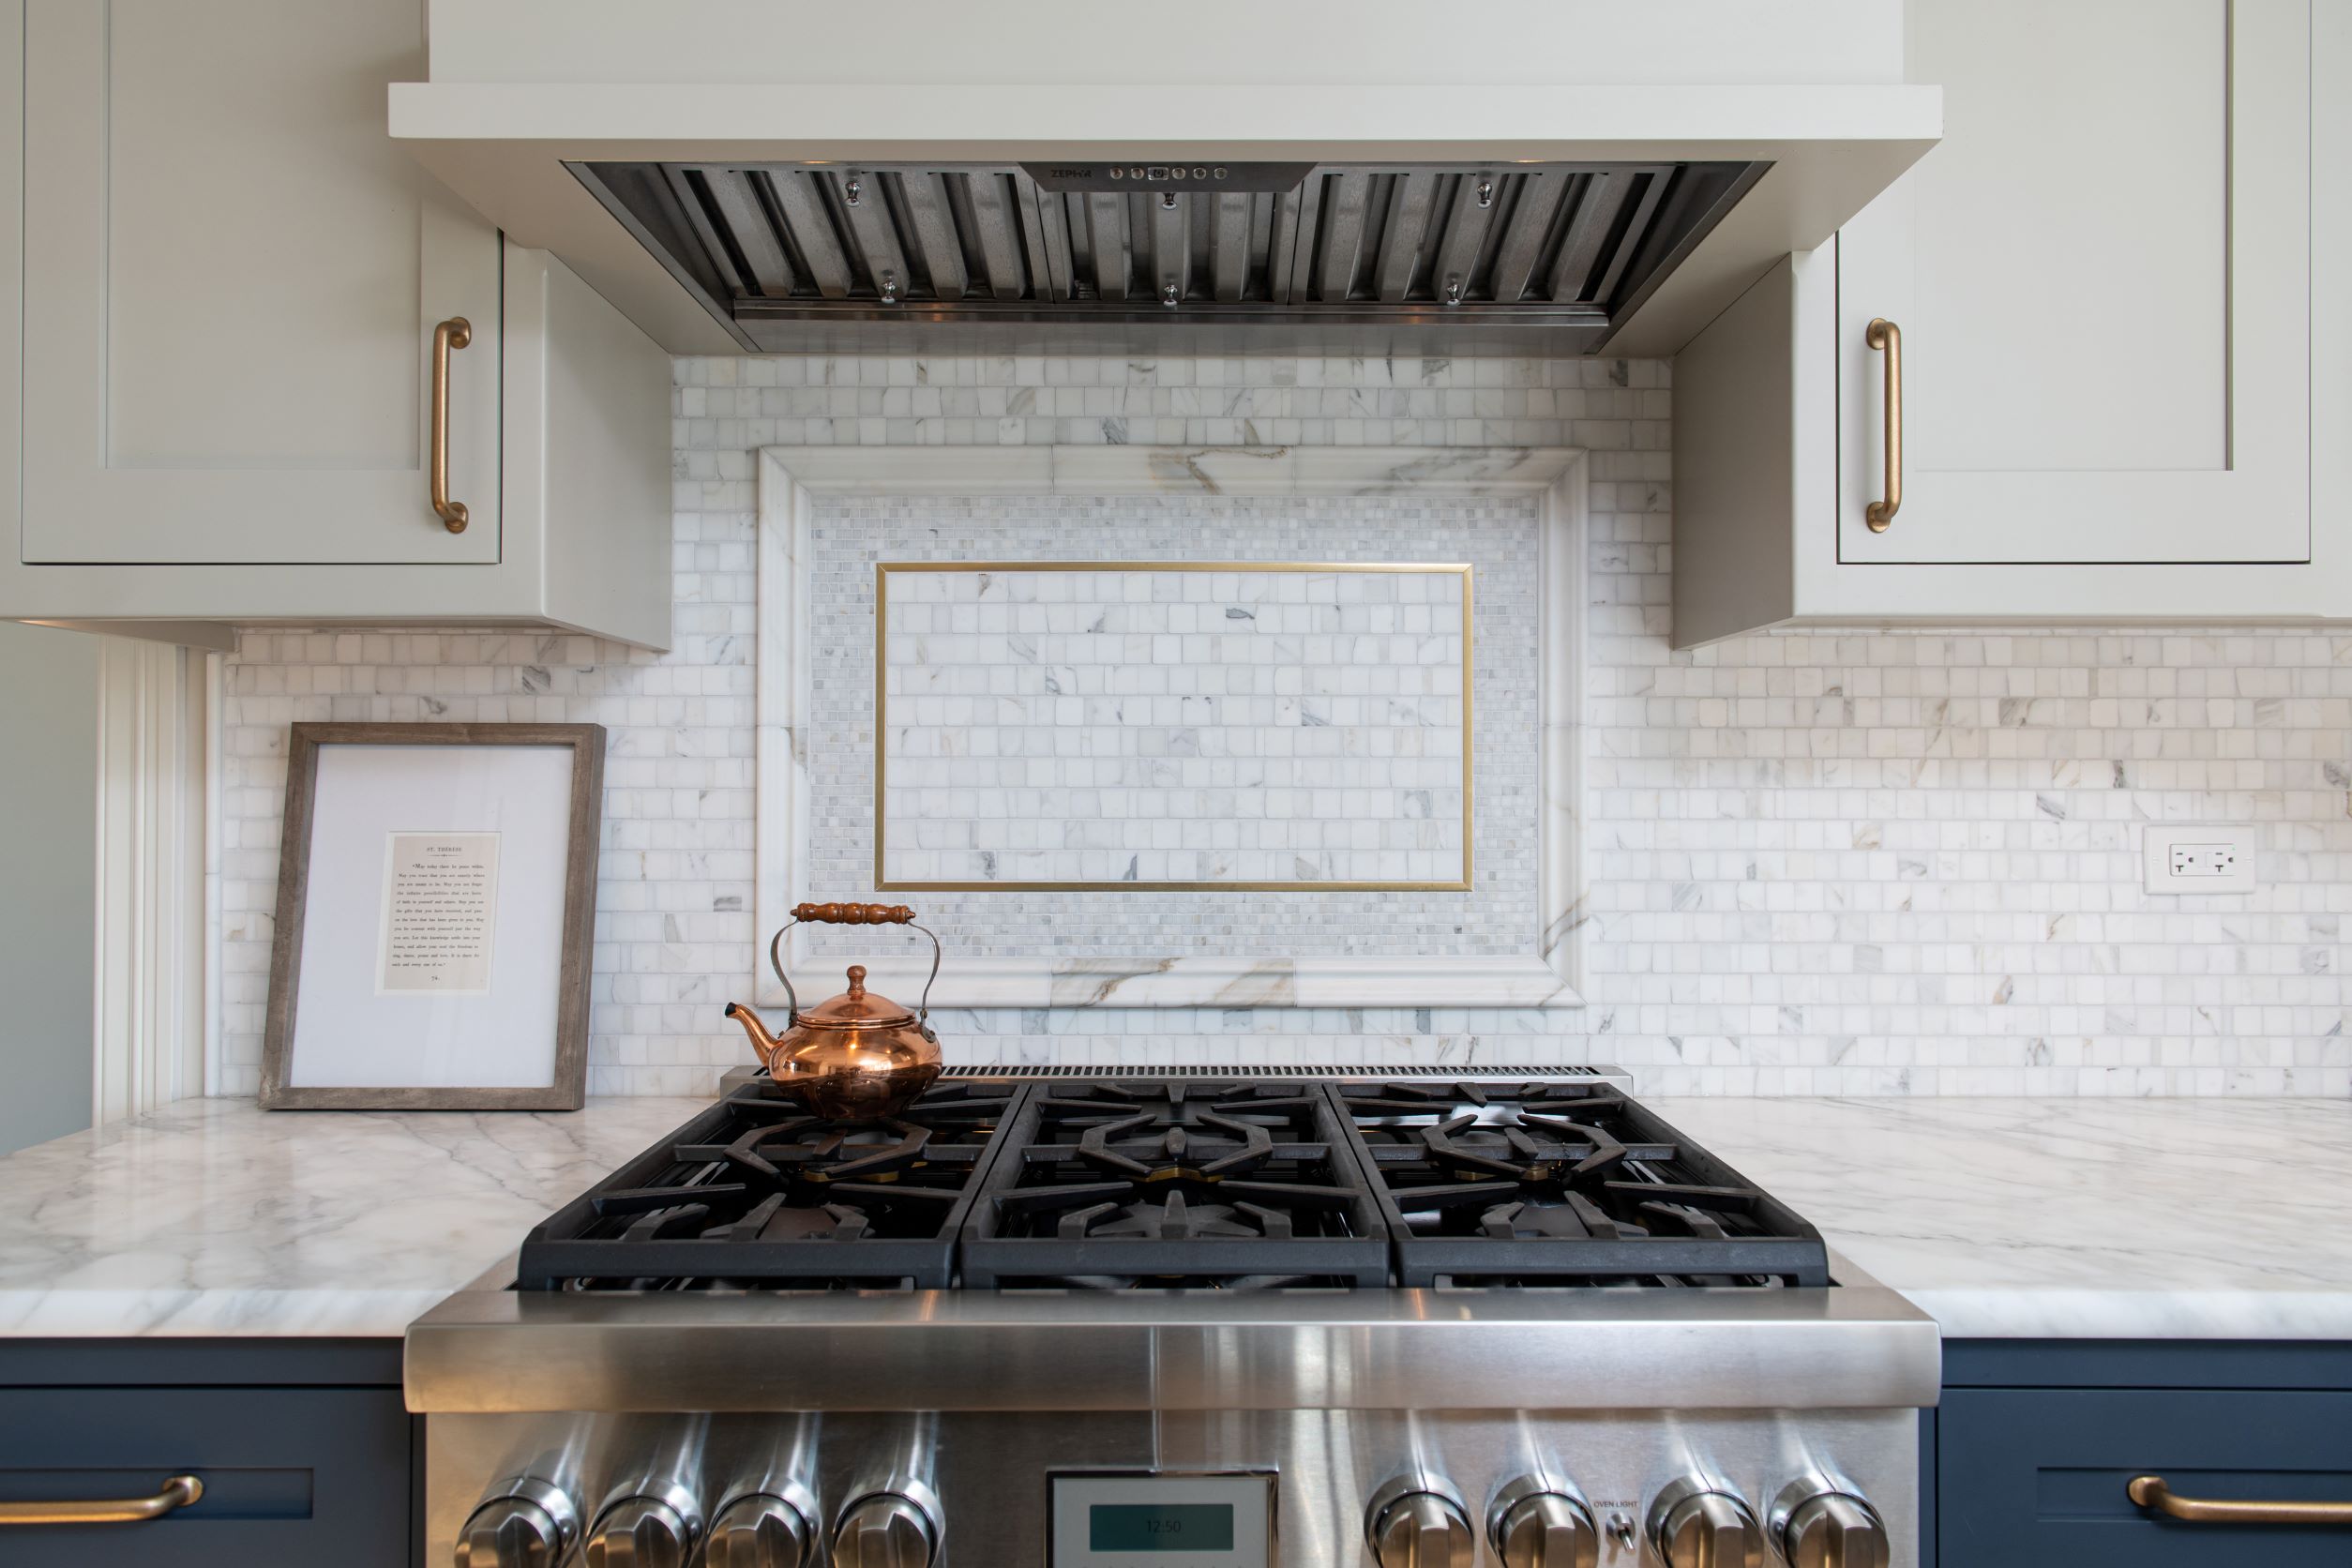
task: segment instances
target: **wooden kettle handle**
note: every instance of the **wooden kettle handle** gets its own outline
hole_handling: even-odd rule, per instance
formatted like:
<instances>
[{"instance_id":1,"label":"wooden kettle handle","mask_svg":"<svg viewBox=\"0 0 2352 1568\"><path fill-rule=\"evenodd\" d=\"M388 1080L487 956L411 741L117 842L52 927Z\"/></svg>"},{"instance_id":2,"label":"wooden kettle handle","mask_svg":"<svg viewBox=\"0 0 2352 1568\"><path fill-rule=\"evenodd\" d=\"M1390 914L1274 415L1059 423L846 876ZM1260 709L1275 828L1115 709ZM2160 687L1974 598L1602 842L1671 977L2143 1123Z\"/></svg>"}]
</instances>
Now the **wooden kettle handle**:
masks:
<instances>
[{"instance_id":1,"label":"wooden kettle handle","mask_svg":"<svg viewBox=\"0 0 2352 1568\"><path fill-rule=\"evenodd\" d=\"M887 906L880 904L838 903L801 903L791 912L794 919L801 922L850 925L912 924L915 912L908 906Z\"/></svg>"},{"instance_id":2,"label":"wooden kettle handle","mask_svg":"<svg viewBox=\"0 0 2352 1568\"><path fill-rule=\"evenodd\" d=\"M848 925L904 924L930 938L934 947L933 963L917 1007L917 1020L927 1022L928 994L937 978L942 955L937 933L914 923L914 912L907 906L849 903L803 903L792 909L792 920L776 933L770 943L770 962L785 990L792 1026L800 1022L797 995L785 970L782 956L783 942L795 924L811 923ZM862 967L856 974L862 978Z\"/></svg>"}]
</instances>

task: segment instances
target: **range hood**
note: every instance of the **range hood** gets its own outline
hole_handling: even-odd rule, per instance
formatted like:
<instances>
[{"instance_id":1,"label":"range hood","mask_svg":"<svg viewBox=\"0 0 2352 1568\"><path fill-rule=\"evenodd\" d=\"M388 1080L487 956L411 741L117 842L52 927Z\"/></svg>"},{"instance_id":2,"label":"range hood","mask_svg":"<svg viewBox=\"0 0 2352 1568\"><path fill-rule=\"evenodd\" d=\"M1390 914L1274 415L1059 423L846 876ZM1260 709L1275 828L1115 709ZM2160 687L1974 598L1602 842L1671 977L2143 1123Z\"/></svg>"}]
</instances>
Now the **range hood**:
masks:
<instances>
[{"instance_id":1,"label":"range hood","mask_svg":"<svg viewBox=\"0 0 2352 1568\"><path fill-rule=\"evenodd\" d=\"M1058 161L1020 164L574 163L571 171L746 350L789 353L826 323L1058 326L1415 327L1461 330L1559 354L1596 351L1765 172L1763 163L1393 165L1221 163L1202 158L1181 162Z\"/></svg>"},{"instance_id":2,"label":"range hood","mask_svg":"<svg viewBox=\"0 0 2352 1568\"><path fill-rule=\"evenodd\" d=\"M520 243L550 249L671 353L788 352L1671 354L1786 253L1817 247L1931 146L1940 132L1940 93L1904 83L1899 9L1877 0L1498 1L1485 28L1446 26L1414 0L1195 0L1178 25L1151 8L1010 0L983 17L950 0L903 0L884 36L845 12L763 0L439 0L430 8L432 80L391 87L389 128L429 169Z\"/></svg>"}]
</instances>

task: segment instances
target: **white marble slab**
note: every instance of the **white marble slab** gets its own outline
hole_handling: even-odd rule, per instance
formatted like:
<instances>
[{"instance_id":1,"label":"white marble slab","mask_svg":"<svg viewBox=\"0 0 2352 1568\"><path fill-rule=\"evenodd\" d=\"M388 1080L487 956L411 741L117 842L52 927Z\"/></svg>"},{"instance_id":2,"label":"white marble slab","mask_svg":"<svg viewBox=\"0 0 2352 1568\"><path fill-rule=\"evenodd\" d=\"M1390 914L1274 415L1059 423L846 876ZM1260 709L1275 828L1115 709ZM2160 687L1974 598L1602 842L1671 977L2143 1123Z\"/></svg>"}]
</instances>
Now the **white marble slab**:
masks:
<instances>
[{"instance_id":1,"label":"white marble slab","mask_svg":"<svg viewBox=\"0 0 2352 1568\"><path fill-rule=\"evenodd\" d=\"M415 1316L516 1248L529 1228L708 1102L648 1098L600 1100L579 1113L261 1112L249 1099L191 1100L101 1131L72 1136L0 1159L0 1334L23 1336L239 1335L397 1336Z\"/></svg>"},{"instance_id":2,"label":"white marble slab","mask_svg":"<svg viewBox=\"0 0 2352 1568\"><path fill-rule=\"evenodd\" d=\"M2352 1338L2352 1104L2315 1101L1681 1098L1645 1102L1817 1223L1833 1248L1919 1304L1954 1337ZM533 1223L689 1117L703 1100L600 1099L580 1113L265 1113L245 1100L189 1101L121 1126L58 1140L0 1160L0 1334L32 1336L202 1335L388 1335L515 1248Z\"/></svg>"},{"instance_id":3,"label":"white marble slab","mask_svg":"<svg viewBox=\"0 0 2352 1568\"><path fill-rule=\"evenodd\" d=\"M1690 1097L1644 1102L1815 1223L1836 1249L1935 1316L1949 1337L2352 1339L2352 1105L2342 1101L2180 1099L1746 1099Z\"/></svg>"}]
</instances>

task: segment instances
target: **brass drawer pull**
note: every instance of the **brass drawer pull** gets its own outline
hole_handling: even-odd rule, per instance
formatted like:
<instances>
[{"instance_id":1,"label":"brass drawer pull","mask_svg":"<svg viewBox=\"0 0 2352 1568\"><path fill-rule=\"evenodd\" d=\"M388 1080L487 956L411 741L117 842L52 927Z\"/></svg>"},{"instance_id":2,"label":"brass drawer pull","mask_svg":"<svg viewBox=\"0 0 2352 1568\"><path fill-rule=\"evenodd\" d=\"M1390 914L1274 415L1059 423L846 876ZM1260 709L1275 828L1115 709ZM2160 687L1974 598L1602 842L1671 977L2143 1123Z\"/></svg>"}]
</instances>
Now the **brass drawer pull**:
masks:
<instances>
[{"instance_id":1,"label":"brass drawer pull","mask_svg":"<svg viewBox=\"0 0 2352 1568\"><path fill-rule=\"evenodd\" d=\"M157 1519L200 1500L205 1489L200 1478L187 1474L169 1477L160 1491L149 1497L54 1501L0 1501L0 1526L128 1523Z\"/></svg>"},{"instance_id":2,"label":"brass drawer pull","mask_svg":"<svg viewBox=\"0 0 2352 1568\"><path fill-rule=\"evenodd\" d=\"M471 340L471 324L464 317L454 317L439 323L434 329L431 373L430 490L430 505L451 534L463 533L470 519L466 505L449 499L448 460L449 373L451 351L466 348Z\"/></svg>"},{"instance_id":3,"label":"brass drawer pull","mask_svg":"<svg viewBox=\"0 0 2352 1568\"><path fill-rule=\"evenodd\" d=\"M2127 1483L2127 1496L2137 1505L2188 1523L2321 1525L2352 1526L2352 1502L2284 1501L2197 1499L2176 1495L2162 1476L2141 1474Z\"/></svg>"},{"instance_id":4,"label":"brass drawer pull","mask_svg":"<svg viewBox=\"0 0 2352 1568\"><path fill-rule=\"evenodd\" d=\"M1902 345L1900 326L1886 318L1874 318L1865 332L1868 347L1884 352L1884 438L1886 480L1884 499L1868 504L1865 514L1867 525L1874 534L1886 532L1902 504L1903 477Z\"/></svg>"}]
</instances>

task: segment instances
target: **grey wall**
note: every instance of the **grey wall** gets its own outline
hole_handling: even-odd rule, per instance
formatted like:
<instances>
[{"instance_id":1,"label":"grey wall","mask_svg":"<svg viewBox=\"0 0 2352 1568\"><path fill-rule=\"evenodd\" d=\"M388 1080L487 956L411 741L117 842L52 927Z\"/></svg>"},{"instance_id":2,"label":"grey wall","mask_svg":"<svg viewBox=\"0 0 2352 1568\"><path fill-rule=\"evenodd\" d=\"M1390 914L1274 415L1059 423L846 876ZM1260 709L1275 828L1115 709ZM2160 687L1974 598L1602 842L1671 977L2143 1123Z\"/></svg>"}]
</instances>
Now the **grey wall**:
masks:
<instances>
[{"instance_id":1,"label":"grey wall","mask_svg":"<svg viewBox=\"0 0 2352 1568\"><path fill-rule=\"evenodd\" d=\"M91 1115L98 639L87 634L0 622L0 1153L87 1127Z\"/></svg>"}]
</instances>

